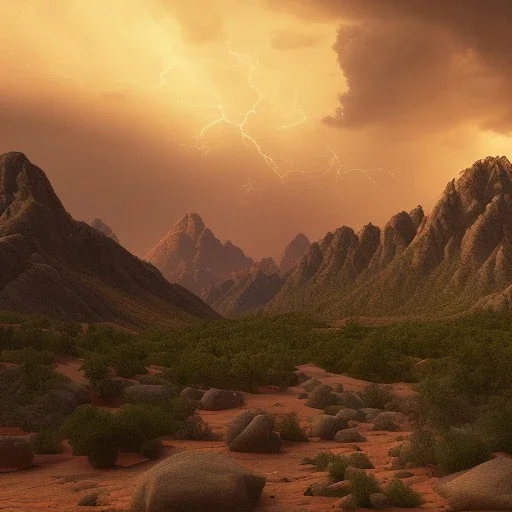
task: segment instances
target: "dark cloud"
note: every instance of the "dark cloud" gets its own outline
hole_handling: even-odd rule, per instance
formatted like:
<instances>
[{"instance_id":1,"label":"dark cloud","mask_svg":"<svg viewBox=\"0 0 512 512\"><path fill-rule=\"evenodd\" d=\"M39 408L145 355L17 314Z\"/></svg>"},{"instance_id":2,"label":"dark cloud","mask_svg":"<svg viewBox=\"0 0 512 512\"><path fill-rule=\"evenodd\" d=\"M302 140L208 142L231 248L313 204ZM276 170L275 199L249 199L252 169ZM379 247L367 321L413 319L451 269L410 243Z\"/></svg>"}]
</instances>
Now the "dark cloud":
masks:
<instances>
[{"instance_id":1,"label":"dark cloud","mask_svg":"<svg viewBox=\"0 0 512 512\"><path fill-rule=\"evenodd\" d=\"M334 47L342 70L348 83L349 90L341 96L339 110L325 121L329 124L355 127L381 123L399 123L435 128L462 123L474 123L483 128L507 132L512 131L512 48L507 35L512 24L512 0L284 0L280 7L290 9L297 14L314 20L337 19L342 24Z\"/></svg>"},{"instance_id":2,"label":"dark cloud","mask_svg":"<svg viewBox=\"0 0 512 512\"><path fill-rule=\"evenodd\" d=\"M210 0L150 0L149 4L152 14L157 20L161 20L168 16L175 18L181 28L184 41L193 44L204 44L215 40L219 38L223 32L224 28L224 19L223 14L217 2Z\"/></svg>"},{"instance_id":3,"label":"dark cloud","mask_svg":"<svg viewBox=\"0 0 512 512\"><path fill-rule=\"evenodd\" d=\"M273 33L270 40L271 47L277 50L290 50L315 46L323 40L323 36L319 34L305 33L288 30L281 30Z\"/></svg>"}]
</instances>

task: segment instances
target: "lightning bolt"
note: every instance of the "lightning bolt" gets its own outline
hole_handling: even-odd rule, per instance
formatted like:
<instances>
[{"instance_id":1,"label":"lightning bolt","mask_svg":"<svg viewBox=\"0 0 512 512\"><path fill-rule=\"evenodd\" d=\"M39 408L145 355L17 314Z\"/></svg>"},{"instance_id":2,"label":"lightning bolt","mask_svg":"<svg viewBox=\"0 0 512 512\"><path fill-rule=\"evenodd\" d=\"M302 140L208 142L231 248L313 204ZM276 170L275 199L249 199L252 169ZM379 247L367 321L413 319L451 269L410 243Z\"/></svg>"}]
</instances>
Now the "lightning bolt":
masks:
<instances>
[{"instance_id":1,"label":"lightning bolt","mask_svg":"<svg viewBox=\"0 0 512 512\"><path fill-rule=\"evenodd\" d=\"M249 193L255 190L255 187L254 187L250 178L248 178L246 184L242 185L241 189L242 188L248 193Z\"/></svg>"}]
</instances>

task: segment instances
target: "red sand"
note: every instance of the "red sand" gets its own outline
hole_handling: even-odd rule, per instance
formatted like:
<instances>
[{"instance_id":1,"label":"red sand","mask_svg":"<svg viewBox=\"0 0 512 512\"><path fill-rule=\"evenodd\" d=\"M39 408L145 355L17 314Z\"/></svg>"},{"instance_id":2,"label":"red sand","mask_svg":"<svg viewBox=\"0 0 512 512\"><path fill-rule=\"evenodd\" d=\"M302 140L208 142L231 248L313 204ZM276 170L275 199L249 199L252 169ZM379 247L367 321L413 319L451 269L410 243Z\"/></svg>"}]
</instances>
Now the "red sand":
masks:
<instances>
[{"instance_id":1,"label":"red sand","mask_svg":"<svg viewBox=\"0 0 512 512\"><path fill-rule=\"evenodd\" d=\"M140 475L159 461L144 461L139 456L123 455L118 462L119 467L108 470L95 470L90 468L85 457L73 457L67 449L65 454L36 456L35 463L39 466L32 469L0 475L0 512L11 512L49 510L60 512L84 511L84 507L77 507L77 502L83 495L93 491L101 492L98 511L127 511L131 492ZM197 449L223 453L251 469L267 477L267 482L258 510L262 512L315 512L339 509L339 499L307 496L302 495L310 483L326 481L326 474L312 471L311 467L299 464L305 456L314 457L319 451L330 450L336 453L351 453L350 444L343 445L330 441L312 441L305 443L284 443L280 454L267 455L232 453L227 450L223 441L170 441L165 442L170 454L183 450ZM387 469L391 459L387 454L389 448L397 445L401 436L407 436L410 432L369 432L370 425L361 424L359 428L367 438L367 442L357 443L369 457L375 466L373 471L383 484L396 472ZM302 400L298 400L297 395L304 390L298 387L284 392L271 392L255 395L247 394L244 409L261 408L273 412L298 412L304 423L321 412L307 407ZM444 502L431 488L435 480L426 468L412 470L416 476L409 479L413 488L423 495L425 503L419 510L441 511L447 508ZM340 375L329 374L311 364L299 367L305 373L331 385L342 383L348 391L360 390L368 383ZM240 409L216 412L202 411L201 415L217 431L222 431L230 420L239 413ZM76 378L83 377L73 364L73 371L67 370L69 363L59 367L60 371ZM407 395L412 392L407 384L394 384L394 390L401 395Z\"/></svg>"}]
</instances>

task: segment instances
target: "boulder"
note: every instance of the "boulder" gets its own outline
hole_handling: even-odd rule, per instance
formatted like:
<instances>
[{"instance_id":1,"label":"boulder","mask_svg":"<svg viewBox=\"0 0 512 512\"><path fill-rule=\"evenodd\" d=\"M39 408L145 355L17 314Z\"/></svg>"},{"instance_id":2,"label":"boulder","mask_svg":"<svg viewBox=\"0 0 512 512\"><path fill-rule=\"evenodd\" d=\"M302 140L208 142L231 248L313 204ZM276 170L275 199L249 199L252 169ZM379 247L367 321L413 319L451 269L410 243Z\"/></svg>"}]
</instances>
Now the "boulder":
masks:
<instances>
[{"instance_id":1,"label":"boulder","mask_svg":"<svg viewBox=\"0 0 512 512\"><path fill-rule=\"evenodd\" d=\"M382 409L372 408L365 408L360 410L364 414L366 423L367 422L372 422L374 418L384 411Z\"/></svg>"},{"instance_id":2,"label":"boulder","mask_svg":"<svg viewBox=\"0 0 512 512\"><path fill-rule=\"evenodd\" d=\"M504 457L498 457L477 466L469 470L440 480L435 484L434 489L437 493L447 500L452 511L484 511L488 510L497 511L507 511L512 510L512 460Z\"/></svg>"},{"instance_id":3,"label":"boulder","mask_svg":"<svg viewBox=\"0 0 512 512\"><path fill-rule=\"evenodd\" d=\"M124 390L124 397L127 402L137 404L145 404L150 403L157 404L166 400L170 395L169 391L166 386L157 384L135 384L128 387Z\"/></svg>"},{"instance_id":4,"label":"boulder","mask_svg":"<svg viewBox=\"0 0 512 512\"><path fill-rule=\"evenodd\" d=\"M226 435L226 440L230 451L237 452L264 453L275 453L279 452L281 444L281 440L278 434L273 431L273 422L269 415L261 414L251 411L245 411L234 418L228 427Z\"/></svg>"},{"instance_id":5,"label":"boulder","mask_svg":"<svg viewBox=\"0 0 512 512\"><path fill-rule=\"evenodd\" d=\"M181 452L169 457L146 472L138 482L132 495L129 512L196 512L200 511L217 512L235 511L240 512L253 512L266 482L265 477L257 475L242 467L223 455L194 450Z\"/></svg>"},{"instance_id":6,"label":"boulder","mask_svg":"<svg viewBox=\"0 0 512 512\"><path fill-rule=\"evenodd\" d=\"M358 410L350 408L342 408L336 415L340 418L348 422L352 420L362 422L367 418L362 411L363 410Z\"/></svg>"},{"instance_id":7,"label":"boulder","mask_svg":"<svg viewBox=\"0 0 512 512\"><path fill-rule=\"evenodd\" d=\"M305 382L302 385L306 392L310 393L312 391L317 387L321 385L321 382L315 379L310 379Z\"/></svg>"},{"instance_id":8,"label":"boulder","mask_svg":"<svg viewBox=\"0 0 512 512\"><path fill-rule=\"evenodd\" d=\"M33 452L30 440L27 436L0 436L0 468L9 469L7 468L25 469L31 467L33 463Z\"/></svg>"},{"instance_id":9,"label":"boulder","mask_svg":"<svg viewBox=\"0 0 512 512\"><path fill-rule=\"evenodd\" d=\"M342 393L344 392L344 388L343 383L342 385L341 383L337 385L335 389L335 393Z\"/></svg>"},{"instance_id":10,"label":"boulder","mask_svg":"<svg viewBox=\"0 0 512 512\"><path fill-rule=\"evenodd\" d=\"M181 391L180 396L187 399L191 401L200 401L203 397L205 393L205 392L199 389L191 387L186 387Z\"/></svg>"},{"instance_id":11,"label":"boulder","mask_svg":"<svg viewBox=\"0 0 512 512\"><path fill-rule=\"evenodd\" d=\"M337 432L341 430L346 427L346 422L343 420L335 416L325 415L322 414L313 418L311 433L312 437L319 437L324 440L332 440Z\"/></svg>"},{"instance_id":12,"label":"boulder","mask_svg":"<svg viewBox=\"0 0 512 512\"><path fill-rule=\"evenodd\" d=\"M297 397L298 399L303 400L307 399L309 395L306 393L300 393Z\"/></svg>"},{"instance_id":13,"label":"boulder","mask_svg":"<svg viewBox=\"0 0 512 512\"><path fill-rule=\"evenodd\" d=\"M337 399L331 387L326 385L320 385L313 390L310 394L309 397L305 403L305 405L312 408L323 409L336 404Z\"/></svg>"},{"instance_id":14,"label":"boulder","mask_svg":"<svg viewBox=\"0 0 512 512\"><path fill-rule=\"evenodd\" d=\"M345 511L353 511L357 509L357 503L355 499L352 494L349 494L341 499L340 506L340 510Z\"/></svg>"},{"instance_id":15,"label":"boulder","mask_svg":"<svg viewBox=\"0 0 512 512\"><path fill-rule=\"evenodd\" d=\"M357 410L367 408L367 404L364 402L360 396L354 393L348 392L343 392L341 393L337 393L337 403L344 406L348 408L356 409Z\"/></svg>"},{"instance_id":16,"label":"boulder","mask_svg":"<svg viewBox=\"0 0 512 512\"><path fill-rule=\"evenodd\" d=\"M336 433L334 437L334 441L341 443L347 443L364 442L368 439L365 437L354 428L349 429L341 430Z\"/></svg>"},{"instance_id":17,"label":"boulder","mask_svg":"<svg viewBox=\"0 0 512 512\"><path fill-rule=\"evenodd\" d=\"M240 392L223 390L212 388L205 393L201 399L201 404L203 409L212 411L232 409L242 406L245 402L243 395Z\"/></svg>"},{"instance_id":18,"label":"boulder","mask_svg":"<svg viewBox=\"0 0 512 512\"><path fill-rule=\"evenodd\" d=\"M395 431L399 430L399 423L401 419L401 414L394 412L382 412L376 416L373 420L373 431Z\"/></svg>"},{"instance_id":19,"label":"boulder","mask_svg":"<svg viewBox=\"0 0 512 512\"><path fill-rule=\"evenodd\" d=\"M384 494L382 493L374 493L370 494L369 499L371 504L371 508L375 509L380 510L390 507L391 505L390 499Z\"/></svg>"}]
</instances>

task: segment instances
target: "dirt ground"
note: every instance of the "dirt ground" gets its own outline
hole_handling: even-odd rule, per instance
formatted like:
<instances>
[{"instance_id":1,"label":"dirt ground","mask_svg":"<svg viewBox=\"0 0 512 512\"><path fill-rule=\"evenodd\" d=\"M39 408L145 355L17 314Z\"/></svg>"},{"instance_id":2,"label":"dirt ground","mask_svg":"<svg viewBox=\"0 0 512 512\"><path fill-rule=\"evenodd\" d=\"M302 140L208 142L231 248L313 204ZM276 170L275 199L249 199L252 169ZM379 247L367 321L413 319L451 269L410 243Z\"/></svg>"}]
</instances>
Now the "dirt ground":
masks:
<instances>
[{"instance_id":1,"label":"dirt ground","mask_svg":"<svg viewBox=\"0 0 512 512\"><path fill-rule=\"evenodd\" d=\"M84 511L85 507L78 507L77 503L82 496L93 491L102 493L95 511L128 511L131 492L141 474L159 461L146 461L138 456L124 455L119 459L117 467L107 470L91 469L85 457L73 457L67 447L64 453L57 455L36 455L34 467L28 470L0 474L0 512L22 512L48 510L59 512ZM165 442L169 454L184 450L197 449L223 453L250 469L265 476L267 481L257 512L319 512L339 509L339 499L333 498L304 496L304 492L311 483L326 481L326 473L314 472L311 467L299 464L305 456L314 457L318 452L328 450L341 454L351 452L350 444L341 444L331 441L312 440L306 443L284 442L280 454L254 454L232 453L228 451L223 441L180 441L170 440ZM273 412L297 412L305 424L320 411L306 407L303 400L296 399L302 388L296 387L283 392L268 391L258 394L245 394L246 402L243 408L226 411L200 411L201 415L217 432L221 432L233 417L243 409L261 408ZM382 484L391 479L395 472L387 468L391 459L387 454L390 448L399 444L411 432L371 432L369 424L361 424L358 428L369 440L358 444L371 460L376 468L372 471ZM404 481L422 494L425 502L419 510L441 511L447 509L446 503L431 489L435 480L426 468L412 470L416 475ZM306 365L299 368L306 374L334 387L341 382L348 391L359 391L368 383L352 378L328 373L312 365ZM66 361L59 364L58 371L80 382L83 378L75 361ZM394 391L404 397L412 392L407 384L394 384ZM4 431L3 435L18 433L13 431Z\"/></svg>"}]
</instances>

